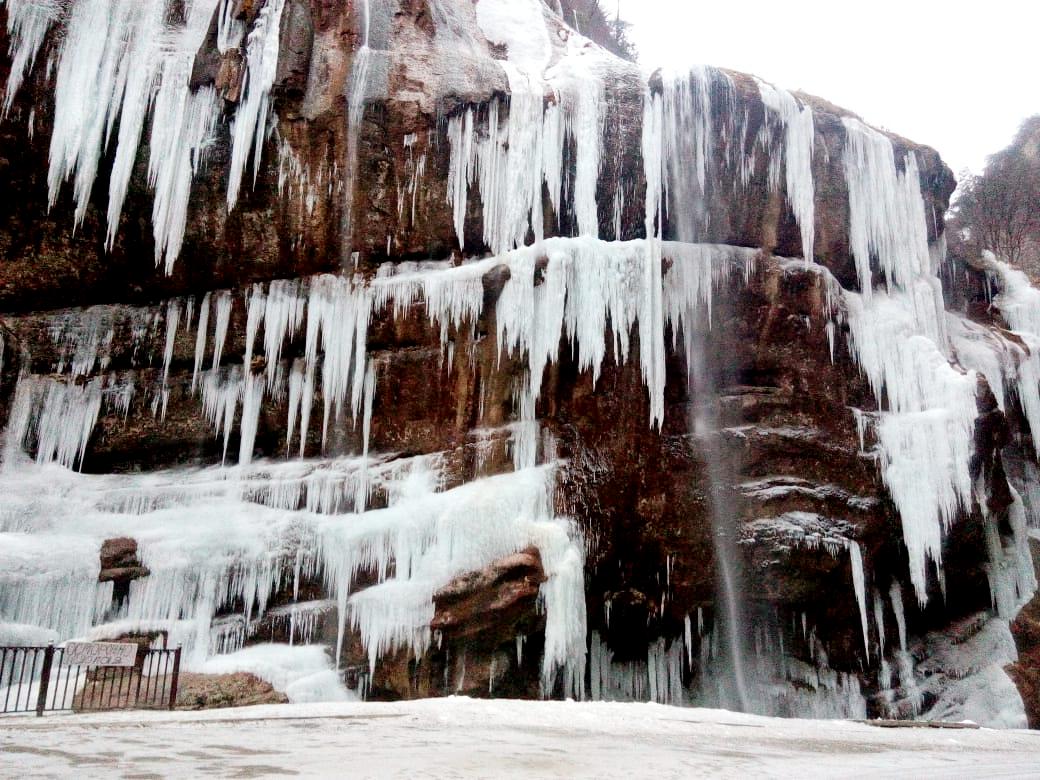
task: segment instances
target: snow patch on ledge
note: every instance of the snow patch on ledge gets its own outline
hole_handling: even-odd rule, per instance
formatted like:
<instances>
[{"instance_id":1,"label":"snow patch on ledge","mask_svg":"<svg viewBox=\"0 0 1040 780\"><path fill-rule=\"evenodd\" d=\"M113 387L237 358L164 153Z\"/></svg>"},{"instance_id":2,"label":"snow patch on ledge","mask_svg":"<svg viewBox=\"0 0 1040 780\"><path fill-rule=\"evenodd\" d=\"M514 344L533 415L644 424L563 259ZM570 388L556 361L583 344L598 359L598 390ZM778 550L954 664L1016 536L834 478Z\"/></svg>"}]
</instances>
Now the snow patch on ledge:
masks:
<instances>
[{"instance_id":1,"label":"snow patch on ledge","mask_svg":"<svg viewBox=\"0 0 1040 780\"><path fill-rule=\"evenodd\" d=\"M552 48L545 20L544 6L540 0L477 0L476 13L478 24L486 39L493 44L506 46L508 60L531 74L541 74L547 66L552 54Z\"/></svg>"},{"instance_id":2,"label":"snow patch on ledge","mask_svg":"<svg viewBox=\"0 0 1040 780\"><path fill-rule=\"evenodd\" d=\"M285 694L291 703L330 702L356 701L358 697L352 692L345 688L333 666L324 647L311 645L292 646L277 644L262 644L248 647L233 653L213 657L198 667L197 671L204 674L229 674L241 672L251 673L271 684L276 690Z\"/></svg>"}]
</instances>

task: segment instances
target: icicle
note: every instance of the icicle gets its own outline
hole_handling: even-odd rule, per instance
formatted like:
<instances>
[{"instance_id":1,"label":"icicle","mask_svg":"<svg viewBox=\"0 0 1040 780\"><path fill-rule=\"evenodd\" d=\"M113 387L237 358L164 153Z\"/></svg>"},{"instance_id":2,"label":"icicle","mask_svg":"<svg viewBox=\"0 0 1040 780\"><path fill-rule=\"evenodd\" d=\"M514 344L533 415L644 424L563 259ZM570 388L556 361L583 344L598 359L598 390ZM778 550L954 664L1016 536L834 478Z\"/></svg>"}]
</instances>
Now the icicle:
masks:
<instances>
[{"instance_id":1,"label":"icicle","mask_svg":"<svg viewBox=\"0 0 1040 780\"><path fill-rule=\"evenodd\" d=\"M684 72L662 76L662 93L645 98L643 137L644 165L653 167L653 195L656 202L651 210L648 200L648 221L656 216L658 220L656 233L647 228L647 237L664 235L664 209L667 208L672 231L677 239L684 242L696 241L707 220L708 195L707 191L714 155L714 136L712 118L711 91L713 83L729 84L728 77L714 69L698 66ZM649 138L652 147L646 147ZM652 197L648 188L647 197Z\"/></svg>"},{"instance_id":2,"label":"icicle","mask_svg":"<svg viewBox=\"0 0 1040 780\"><path fill-rule=\"evenodd\" d=\"M167 304L166 311L166 333L163 357L162 384L165 386L167 382L175 345L176 335L180 320L180 301L177 299L170 299Z\"/></svg>"},{"instance_id":3,"label":"icicle","mask_svg":"<svg viewBox=\"0 0 1040 780\"><path fill-rule=\"evenodd\" d=\"M242 406L240 426L240 442L239 461L240 465L247 465L251 463L258 425L264 394L264 384L260 377L254 376L245 366L246 373L242 389Z\"/></svg>"},{"instance_id":4,"label":"icicle","mask_svg":"<svg viewBox=\"0 0 1040 780\"><path fill-rule=\"evenodd\" d=\"M784 127L784 150L787 200L801 229L803 256L807 262L812 262L814 254L814 198L815 192L812 169L812 161L815 138L815 129L812 109L807 105L802 105L787 91L758 80L759 91L764 104L778 119Z\"/></svg>"},{"instance_id":5,"label":"icicle","mask_svg":"<svg viewBox=\"0 0 1040 780\"><path fill-rule=\"evenodd\" d=\"M102 405L102 378L98 377L83 385L66 384L60 381L29 375L19 380L9 421L5 444L5 463L10 463L19 449L29 443L28 439L35 438L36 462L40 464L55 462L69 469L80 468Z\"/></svg>"},{"instance_id":6,"label":"icicle","mask_svg":"<svg viewBox=\"0 0 1040 780\"><path fill-rule=\"evenodd\" d=\"M162 40L165 3L157 2L140 3L129 0L87 0L72 4L59 61L54 92L55 110L50 150L48 179L50 207L56 203L61 184L74 175L75 225L82 224L101 156L122 110L112 182L113 207L110 211L109 233L115 232L121 200L119 190L136 153Z\"/></svg>"},{"instance_id":7,"label":"icicle","mask_svg":"<svg viewBox=\"0 0 1040 780\"><path fill-rule=\"evenodd\" d=\"M190 40L195 42L189 58L166 64L170 73L164 73L159 92L155 99L150 144L149 183L155 190L152 215L156 265L164 261L165 272L169 275L182 247L190 198L191 183L204 164L212 145L221 108L221 100L212 86L206 86L193 93L188 92L187 81L191 71L191 61L208 28L208 17L201 13L213 0L192 6L190 24L196 28ZM110 212L109 245L114 241L115 233ZM122 183L124 194L126 184Z\"/></svg>"},{"instance_id":8,"label":"icicle","mask_svg":"<svg viewBox=\"0 0 1040 780\"><path fill-rule=\"evenodd\" d=\"M217 18L218 23L217 44L218 51L223 54L232 49L239 48L245 35L245 25L239 20L235 18L236 4L235 0L220 0Z\"/></svg>"},{"instance_id":9,"label":"icicle","mask_svg":"<svg viewBox=\"0 0 1040 780\"><path fill-rule=\"evenodd\" d=\"M376 384L376 374L374 362L369 360L364 382L364 393L362 431L363 445L362 452L363 474L358 486L358 490L355 500L355 512L363 512L369 496L369 485L367 469L370 442L372 410Z\"/></svg>"},{"instance_id":10,"label":"icicle","mask_svg":"<svg viewBox=\"0 0 1040 780\"><path fill-rule=\"evenodd\" d=\"M663 305L661 293L661 238L663 230L663 195L662 102L659 95L647 95L644 99L644 109L642 145L646 180L645 216L646 248L640 302L639 325L640 347L643 378L650 391L650 408L651 426L659 427L663 423L664 405L664 336Z\"/></svg>"},{"instance_id":11,"label":"icicle","mask_svg":"<svg viewBox=\"0 0 1040 780\"><path fill-rule=\"evenodd\" d=\"M869 632L868 625L869 623L866 600L865 580L863 562L860 546L856 541L850 541L848 545L854 587L860 614L864 645L868 663L870 659Z\"/></svg>"},{"instance_id":12,"label":"icicle","mask_svg":"<svg viewBox=\"0 0 1040 780\"><path fill-rule=\"evenodd\" d=\"M289 378L288 413L286 439L286 451L287 457L292 444L297 418L301 407L305 376L305 368L304 361L297 359L293 363ZM306 432L302 431L304 436Z\"/></svg>"},{"instance_id":13,"label":"icicle","mask_svg":"<svg viewBox=\"0 0 1040 780\"><path fill-rule=\"evenodd\" d=\"M579 236L599 237L599 220L597 198L598 177L600 172L605 114L603 80L598 71L600 65L586 48L582 47L567 55L545 73L545 77L560 95L565 134L572 139L576 153L573 192L574 211ZM563 145L559 129L560 116L551 106L544 114L542 132L542 173L558 216L561 210L560 191Z\"/></svg>"},{"instance_id":14,"label":"icicle","mask_svg":"<svg viewBox=\"0 0 1040 780\"><path fill-rule=\"evenodd\" d=\"M255 341L260 325L264 318L267 304L267 298L261 284L257 283L253 285L246 301L247 320L246 325L246 337L244 359L244 364L248 370L253 358Z\"/></svg>"},{"instance_id":15,"label":"icicle","mask_svg":"<svg viewBox=\"0 0 1040 780\"><path fill-rule=\"evenodd\" d=\"M878 590L874 587L873 592L873 604L875 623L878 636L878 653L883 665L886 648L886 640L884 616L884 607L882 597Z\"/></svg>"},{"instance_id":16,"label":"icicle","mask_svg":"<svg viewBox=\"0 0 1040 780\"><path fill-rule=\"evenodd\" d=\"M0 109L0 118L6 118L24 79L32 69L40 49L51 26L59 17L62 7L58 0L6 0L7 29L9 40L10 70L8 76L3 103Z\"/></svg>"},{"instance_id":17,"label":"icicle","mask_svg":"<svg viewBox=\"0 0 1040 780\"><path fill-rule=\"evenodd\" d=\"M223 377L220 369L214 369L204 374L202 381L202 399L204 415L214 426L216 435L223 435L223 462L226 458L229 440L238 403L243 391L242 367L234 366Z\"/></svg>"},{"instance_id":18,"label":"icicle","mask_svg":"<svg viewBox=\"0 0 1040 780\"><path fill-rule=\"evenodd\" d=\"M170 21L168 1L142 2L127 0L83 0L69 6L64 40L59 53L55 90L55 109L48 178L50 204L55 204L62 182L74 176L75 224L83 221L100 160L119 126L109 181L106 245L111 249L119 227L120 217L146 119L151 112L149 185L156 190L153 217L157 264L164 255L168 273L181 248L192 176L197 172L214 131L218 106L215 92L210 86L191 94L188 84L195 56L207 32L218 0L198 0L186 6L183 21ZM49 24L63 7L50 2L38 3L26 41L16 39L20 54L32 58ZM23 69L12 72L12 80L21 80ZM27 63L16 54L16 66Z\"/></svg>"},{"instance_id":19,"label":"icicle","mask_svg":"<svg viewBox=\"0 0 1040 780\"><path fill-rule=\"evenodd\" d=\"M693 668L693 652L692 625L690 616L688 613L684 619L684 646L686 650L687 662L688 667L692 670Z\"/></svg>"},{"instance_id":20,"label":"icicle","mask_svg":"<svg viewBox=\"0 0 1040 780\"><path fill-rule=\"evenodd\" d=\"M454 225L460 248L464 248L464 226L467 207L468 188L473 178L474 153L473 149L474 115L471 107L462 113L451 118L448 125L448 137L450 148L448 183L448 203L452 206Z\"/></svg>"},{"instance_id":21,"label":"icicle","mask_svg":"<svg viewBox=\"0 0 1040 780\"><path fill-rule=\"evenodd\" d=\"M900 649L905 653L907 650L907 632L901 586L898 581L893 581L890 587L890 600L897 625L900 645Z\"/></svg>"},{"instance_id":22,"label":"icicle","mask_svg":"<svg viewBox=\"0 0 1040 780\"><path fill-rule=\"evenodd\" d=\"M211 293L207 292L204 296L200 307L199 320L196 337L191 392L195 393L204 358L208 329L211 301Z\"/></svg>"},{"instance_id":23,"label":"icicle","mask_svg":"<svg viewBox=\"0 0 1040 780\"><path fill-rule=\"evenodd\" d=\"M259 167L266 132L269 110L269 94L275 80L278 61L280 26L285 0L268 0L259 11L253 28L247 37L242 92L243 97L238 106L232 126L232 145L227 200L229 212L235 206L247 161L252 155L254 184Z\"/></svg>"},{"instance_id":24,"label":"icicle","mask_svg":"<svg viewBox=\"0 0 1040 780\"><path fill-rule=\"evenodd\" d=\"M216 370L220 365L221 360L229 326L233 300L230 291L219 291L216 298L216 320L212 369Z\"/></svg>"}]
</instances>

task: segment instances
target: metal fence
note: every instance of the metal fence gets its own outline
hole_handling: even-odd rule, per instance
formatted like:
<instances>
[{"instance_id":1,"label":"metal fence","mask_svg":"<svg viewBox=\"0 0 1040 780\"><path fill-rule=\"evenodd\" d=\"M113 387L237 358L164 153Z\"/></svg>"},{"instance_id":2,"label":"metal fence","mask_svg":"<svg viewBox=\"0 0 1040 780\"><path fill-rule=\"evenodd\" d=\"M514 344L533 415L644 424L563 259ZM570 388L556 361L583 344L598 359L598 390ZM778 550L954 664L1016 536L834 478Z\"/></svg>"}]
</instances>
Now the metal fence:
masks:
<instances>
[{"instance_id":1,"label":"metal fence","mask_svg":"<svg viewBox=\"0 0 1040 780\"><path fill-rule=\"evenodd\" d=\"M173 709L176 702L180 667L181 649L139 649L134 665L121 667L64 664L65 650L51 646L43 647L0 647L0 713L34 713L41 715L47 711L91 711L134 708Z\"/></svg>"}]
</instances>

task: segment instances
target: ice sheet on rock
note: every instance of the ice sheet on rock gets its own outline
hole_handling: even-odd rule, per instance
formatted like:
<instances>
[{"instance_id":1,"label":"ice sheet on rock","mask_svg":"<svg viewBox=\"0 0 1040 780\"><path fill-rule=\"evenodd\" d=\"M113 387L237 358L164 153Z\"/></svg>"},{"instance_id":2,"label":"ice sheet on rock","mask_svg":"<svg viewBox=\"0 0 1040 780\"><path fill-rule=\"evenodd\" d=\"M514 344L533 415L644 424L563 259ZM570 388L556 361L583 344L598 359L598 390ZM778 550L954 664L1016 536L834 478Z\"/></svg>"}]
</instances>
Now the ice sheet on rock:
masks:
<instances>
[{"instance_id":1,"label":"ice sheet on rock","mask_svg":"<svg viewBox=\"0 0 1040 780\"><path fill-rule=\"evenodd\" d=\"M1017 376L1017 365L1029 357L1020 346L1002 337L993 329L956 314L947 312L947 327L954 356L959 364L984 376L1001 410L1005 410L1007 390L1012 389Z\"/></svg>"},{"instance_id":2,"label":"ice sheet on rock","mask_svg":"<svg viewBox=\"0 0 1040 780\"><path fill-rule=\"evenodd\" d=\"M197 671L206 674L227 674L239 672L251 673L271 684L276 690L285 694L291 703L356 701L358 697L344 686L327 655L325 648L318 646L295 646L276 644L264 644L251 646L233 653L214 657L197 667Z\"/></svg>"},{"instance_id":3,"label":"ice sheet on rock","mask_svg":"<svg viewBox=\"0 0 1040 780\"><path fill-rule=\"evenodd\" d=\"M1011 328L1024 342L1028 355L1004 341L1007 350L1014 350L1020 353L1014 362L1000 360L1008 387L1014 391L1022 406L1034 441L1040 440L1040 291L1033 287L1025 273L1000 261L991 252L985 252L982 259L988 274L995 278L1000 289L993 302Z\"/></svg>"},{"instance_id":4,"label":"ice sheet on rock","mask_svg":"<svg viewBox=\"0 0 1040 780\"><path fill-rule=\"evenodd\" d=\"M418 656L429 646L433 592L459 574L478 568L533 543L540 549L550 580L542 589L547 618L546 652L543 658L543 684L552 682L560 666L571 683L579 679L568 672L584 658L584 596L581 560L567 553L572 546L570 526L553 518L550 499L551 467L541 467L468 483L450 491L404 500L386 509L367 512L349 526L325 524L319 545L321 558L329 563L324 573L329 587L348 608L353 626L360 631L372 664L386 651L405 646ZM386 574L390 560L394 560L396 576L350 596L353 576L364 567Z\"/></svg>"},{"instance_id":5,"label":"ice sheet on rock","mask_svg":"<svg viewBox=\"0 0 1040 780\"><path fill-rule=\"evenodd\" d=\"M538 0L476 0L476 18L482 32L489 42L506 47L506 54L510 61L530 74L540 75L548 65L553 52L546 23L544 4Z\"/></svg>"},{"instance_id":6,"label":"ice sheet on rock","mask_svg":"<svg viewBox=\"0 0 1040 780\"><path fill-rule=\"evenodd\" d=\"M73 533L54 533L45 535L5 530L8 526L17 524L9 516L4 518L0 539L0 624L20 624L22 634L29 625L41 631L58 632L67 636L86 632L93 623L102 618L111 600L112 583L97 583L100 564L97 552L98 548L89 537ZM11 514L12 491L7 491L5 515Z\"/></svg>"},{"instance_id":7,"label":"ice sheet on rock","mask_svg":"<svg viewBox=\"0 0 1040 780\"><path fill-rule=\"evenodd\" d=\"M992 252L985 252L982 259L986 270L996 278L1000 287L1000 294L994 298L994 304L1005 317L1012 329L1040 335L1040 291L1033 286L1025 273L997 259Z\"/></svg>"},{"instance_id":8,"label":"ice sheet on rock","mask_svg":"<svg viewBox=\"0 0 1040 780\"><path fill-rule=\"evenodd\" d=\"M846 521L809 512L791 511L775 517L761 518L742 524L740 544L747 545L767 544L779 552L785 552L797 547L813 550L822 548L834 557L850 547L856 528Z\"/></svg>"},{"instance_id":9,"label":"ice sheet on rock","mask_svg":"<svg viewBox=\"0 0 1040 780\"><path fill-rule=\"evenodd\" d=\"M920 694L934 702L921 716L925 720L970 721L989 728L1024 728L1027 722L1021 696L1004 670L1005 666L1016 661L1018 657L1015 643L1006 621L982 613L965 619L943 632L930 633L913 648L914 655L921 659L915 666L916 685Z\"/></svg>"},{"instance_id":10,"label":"ice sheet on rock","mask_svg":"<svg viewBox=\"0 0 1040 780\"><path fill-rule=\"evenodd\" d=\"M214 618L226 612L251 622L265 615L271 594L297 589L300 576L323 577L341 605L341 619L358 628L374 663L381 653L403 646L418 654L428 645L433 593L455 577L534 544L539 550L549 579L540 591L548 625L542 675L546 692L554 691L560 674L566 695L583 696L585 638L583 547L569 521L553 516L551 497L555 468L547 466L475 481L442 493L438 457L412 459L258 463L248 467L173 470L141 475L79 475L51 464L40 467L21 460L3 472L4 503L0 512L0 620L57 629L65 635L105 634L104 623L120 624L118 628L167 626L185 643L189 665L197 666L216 650L236 646L225 630L214 631ZM97 583L101 541L125 535L138 541L138 557L151 574L131 582L129 598L115 611L111 583ZM355 512L359 483L384 495L387 508ZM377 574L378 585L354 592L354 577L363 571Z\"/></svg>"},{"instance_id":11,"label":"ice sheet on rock","mask_svg":"<svg viewBox=\"0 0 1040 780\"><path fill-rule=\"evenodd\" d=\"M996 518L990 516L984 501L979 503L985 516L984 532L989 561L984 566L990 587L992 605L998 616L1008 621L1013 620L1020 610L1036 594L1037 582L1029 540L1028 525L1023 500L1014 488L1009 486L1012 500L1007 512L1007 525L1011 532L1009 537L1003 536Z\"/></svg>"},{"instance_id":12,"label":"ice sheet on rock","mask_svg":"<svg viewBox=\"0 0 1040 780\"><path fill-rule=\"evenodd\" d=\"M0 646L43 646L56 642L58 636L57 632L51 629L43 628L37 626L14 623L0 623Z\"/></svg>"},{"instance_id":13,"label":"ice sheet on rock","mask_svg":"<svg viewBox=\"0 0 1040 780\"><path fill-rule=\"evenodd\" d=\"M800 496L820 500L831 500L843 502L851 508L868 510L877 505L878 499L871 496L863 496L852 494L835 484L817 484L801 478L788 476L775 476L741 483L740 490L746 497L763 502L786 498L790 496Z\"/></svg>"}]
</instances>

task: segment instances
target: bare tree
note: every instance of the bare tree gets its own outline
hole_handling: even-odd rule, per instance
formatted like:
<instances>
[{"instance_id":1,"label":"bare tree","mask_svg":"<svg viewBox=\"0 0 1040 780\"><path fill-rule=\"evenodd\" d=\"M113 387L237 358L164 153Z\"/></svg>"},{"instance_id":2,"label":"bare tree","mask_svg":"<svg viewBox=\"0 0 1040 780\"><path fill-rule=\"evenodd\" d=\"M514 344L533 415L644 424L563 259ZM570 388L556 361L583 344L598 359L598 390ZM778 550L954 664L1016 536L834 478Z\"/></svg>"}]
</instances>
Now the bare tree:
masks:
<instances>
[{"instance_id":1,"label":"bare tree","mask_svg":"<svg viewBox=\"0 0 1040 780\"><path fill-rule=\"evenodd\" d=\"M582 34L622 58L634 61L636 57L635 47L628 38L629 24L620 18L620 14L615 7L613 14L604 8L610 0L559 0L558 9L565 21Z\"/></svg>"},{"instance_id":2,"label":"bare tree","mask_svg":"<svg viewBox=\"0 0 1040 780\"><path fill-rule=\"evenodd\" d=\"M1011 263L1035 274L1040 272L1040 147L1040 115L1024 123L1015 140L1008 148L990 157L983 174L962 176L959 195L954 205L949 234L957 250L976 256L984 250L989 250Z\"/></svg>"}]
</instances>

